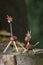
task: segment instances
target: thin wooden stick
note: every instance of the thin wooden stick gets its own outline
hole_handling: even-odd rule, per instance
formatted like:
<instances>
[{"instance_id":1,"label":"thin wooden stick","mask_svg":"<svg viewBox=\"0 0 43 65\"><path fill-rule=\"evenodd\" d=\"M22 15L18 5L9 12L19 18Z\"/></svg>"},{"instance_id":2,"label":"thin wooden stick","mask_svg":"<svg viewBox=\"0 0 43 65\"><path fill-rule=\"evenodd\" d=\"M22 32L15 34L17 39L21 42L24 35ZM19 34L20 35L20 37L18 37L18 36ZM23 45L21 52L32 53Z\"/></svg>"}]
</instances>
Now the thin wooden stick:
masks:
<instances>
[{"instance_id":1,"label":"thin wooden stick","mask_svg":"<svg viewBox=\"0 0 43 65\"><path fill-rule=\"evenodd\" d=\"M34 46L34 47L40 43L38 42L32 46Z\"/></svg>"},{"instance_id":2,"label":"thin wooden stick","mask_svg":"<svg viewBox=\"0 0 43 65\"><path fill-rule=\"evenodd\" d=\"M13 36L12 28L12 24L10 22L10 26L11 36Z\"/></svg>"},{"instance_id":3,"label":"thin wooden stick","mask_svg":"<svg viewBox=\"0 0 43 65\"><path fill-rule=\"evenodd\" d=\"M12 42L11 40L5 49L4 50L3 52L4 54Z\"/></svg>"},{"instance_id":4,"label":"thin wooden stick","mask_svg":"<svg viewBox=\"0 0 43 65\"><path fill-rule=\"evenodd\" d=\"M15 41L13 41L15 47L17 52L18 52L18 49L16 45Z\"/></svg>"}]
</instances>

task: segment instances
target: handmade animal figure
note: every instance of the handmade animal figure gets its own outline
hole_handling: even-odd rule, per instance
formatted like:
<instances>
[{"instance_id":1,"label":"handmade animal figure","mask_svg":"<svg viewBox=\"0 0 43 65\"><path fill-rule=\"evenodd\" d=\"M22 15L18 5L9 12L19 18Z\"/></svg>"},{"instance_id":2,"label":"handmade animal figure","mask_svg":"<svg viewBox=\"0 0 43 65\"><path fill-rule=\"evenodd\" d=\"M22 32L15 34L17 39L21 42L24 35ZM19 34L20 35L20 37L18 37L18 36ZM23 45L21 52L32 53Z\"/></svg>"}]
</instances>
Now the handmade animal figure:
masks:
<instances>
[{"instance_id":1,"label":"handmade animal figure","mask_svg":"<svg viewBox=\"0 0 43 65\"><path fill-rule=\"evenodd\" d=\"M18 48L15 41L17 40L17 37L15 36L13 36L12 25L13 18L12 17L7 15L7 20L10 25L10 29L11 33L10 41L6 48L4 49L3 53L5 53L9 46L13 43L14 46L17 52L19 52ZM20 46L21 46L22 49L26 50L26 49L22 44L18 43L16 43Z\"/></svg>"},{"instance_id":2,"label":"handmade animal figure","mask_svg":"<svg viewBox=\"0 0 43 65\"><path fill-rule=\"evenodd\" d=\"M7 19L9 24L10 24L10 28L11 34L10 41L6 48L4 49L3 53L5 53L9 46L13 43L15 47L17 52L18 52L18 49L16 45L15 40L17 40L17 37L15 36L13 36L12 25L13 18L12 17L7 15Z\"/></svg>"},{"instance_id":3,"label":"handmade animal figure","mask_svg":"<svg viewBox=\"0 0 43 65\"><path fill-rule=\"evenodd\" d=\"M27 52L29 50L33 50L33 52L36 52L32 49L36 48L34 47L40 43L38 42L34 44L35 45L30 44L31 36L31 32L28 31L28 32L25 37L25 42L27 43L25 47L26 47L26 50L23 51L23 53Z\"/></svg>"},{"instance_id":4,"label":"handmade animal figure","mask_svg":"<svg viewBox=\"0 0 43 65\"><path fill-rule=\"evenodd\" d=\"M31 44L30 45L31 35L29 31L28 32L26 35L25 40L27 44L26 45L26 49L31 50L35 47Z\"/></svg>"}]
</instances>

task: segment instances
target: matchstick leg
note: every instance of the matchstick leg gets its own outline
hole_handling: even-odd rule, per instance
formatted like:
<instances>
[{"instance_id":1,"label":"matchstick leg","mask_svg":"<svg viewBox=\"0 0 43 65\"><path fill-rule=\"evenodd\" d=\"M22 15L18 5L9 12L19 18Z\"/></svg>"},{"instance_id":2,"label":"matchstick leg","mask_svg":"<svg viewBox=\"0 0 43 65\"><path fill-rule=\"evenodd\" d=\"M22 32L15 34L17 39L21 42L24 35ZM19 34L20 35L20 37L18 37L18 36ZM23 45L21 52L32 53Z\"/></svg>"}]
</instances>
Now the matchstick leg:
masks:
<instances>
[{"instance_id":1,"label":"matchstick leg","mask_svg":"<svg viewBox=\"0 0 43 65\"><path fill-rule=\"evenodd\" d=\"M14 40L13 43L15 47L17 52L18 52L18 49Z\"/></svg>"},{"instance_id":2,"label":"matchstick leg","mask_svg":"<svg viewBox=\"0 0 43 65\"><path fill-rule=\"evenodd\" d=\"M22 44L18 43L17 44L22 47L22 49L26 50L24 49L26 49Z\"/></svg>"},{"instance_id":3,"label":"matchstick leg","mask_svg":"<svg viewBox=\"0 0 43 65\"><path fill-rule=\"evenodd\" d=\"M4 50L3 52L4 54L12 42L11 40L5 49Z\"/></svg>"}]
</instances>

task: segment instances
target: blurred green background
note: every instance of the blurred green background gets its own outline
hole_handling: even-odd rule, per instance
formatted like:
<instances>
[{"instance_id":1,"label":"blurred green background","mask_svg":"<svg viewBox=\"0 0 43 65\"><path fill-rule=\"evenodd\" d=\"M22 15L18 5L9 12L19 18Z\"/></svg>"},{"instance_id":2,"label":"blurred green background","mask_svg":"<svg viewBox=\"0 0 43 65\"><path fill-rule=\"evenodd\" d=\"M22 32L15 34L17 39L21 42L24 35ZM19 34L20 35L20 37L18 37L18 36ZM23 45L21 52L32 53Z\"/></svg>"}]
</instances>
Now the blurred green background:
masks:
<instances>
[{"instance_id":1,"label":"blurred green background","mask_svg":"<svg viewBox=\"0 0 43 65\"><path fill-rule=\"evenodd\" d=\"M28 26L32 32L32 40L31 40L33 44L37 41L39 41L40 42L38 46L36 47L40 48L43 48L43 0L25 0L27 7L27 14L28 22Z\"/></svg>"},{"instance_id":2,"label":"blurred green background","mask_svg":"<svg viewBox=\"0 0 43 65\"><path fill-rule=\"evenodd\" d=\"M15 21L11 24L13 24L13 31L14 35L17 35L20 41L24 42L24 39L26 34L28 30L31 30L32 34L31 32L32 37L31 42L29 43L34 44L38 41L40 42L39 45L35 46L38 48L43 48L43 0L6 0L8 1L4 0L0 0L0 29L3 29L1 30L6 29L4 30L10 31L9 28L9 24L5 21L7 21L6 18L6 16L7 14L12 16L14 20L12 21Z\"/></svg>"}]
</instances>

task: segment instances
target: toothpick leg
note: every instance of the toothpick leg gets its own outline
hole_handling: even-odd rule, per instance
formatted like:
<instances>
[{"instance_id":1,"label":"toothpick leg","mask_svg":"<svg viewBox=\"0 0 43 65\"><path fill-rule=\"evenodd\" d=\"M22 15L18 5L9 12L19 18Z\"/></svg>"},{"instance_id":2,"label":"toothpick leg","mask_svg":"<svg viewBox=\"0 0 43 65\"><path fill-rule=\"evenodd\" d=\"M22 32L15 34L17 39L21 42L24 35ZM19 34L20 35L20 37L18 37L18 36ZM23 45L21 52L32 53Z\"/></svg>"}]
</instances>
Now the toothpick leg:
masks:
<instances>
[{"instance_id":1,"label":"toothpick leg","mask_svg":"<svg viewBox=\"0 0 43 65\"><path fill-rule=\"evenodd\" d=\"M18 49L14 40L13 43L15 47L17 52L18 52Z\"/></svg>"},{"instance_id":2,"label":"toothpick leg","mask_svg":"<svg viewBox=\"0 0 43 65\"><path fill-rule=\"evenodd\" d=\"M4 54L12 42L11 40L5 49L4 50L3 52Z\"/></svg>"},{"instance_id":3,"label":"toothpick leg","mask_svg":"<svg viewBox=\"0 0 43 65\"><path fill-rule=\"evenodd\" d=\"M17 44L23 48L21 49L26 49L22 44L18 43Z\"/></svg>"}]
</instances>

